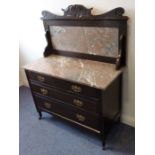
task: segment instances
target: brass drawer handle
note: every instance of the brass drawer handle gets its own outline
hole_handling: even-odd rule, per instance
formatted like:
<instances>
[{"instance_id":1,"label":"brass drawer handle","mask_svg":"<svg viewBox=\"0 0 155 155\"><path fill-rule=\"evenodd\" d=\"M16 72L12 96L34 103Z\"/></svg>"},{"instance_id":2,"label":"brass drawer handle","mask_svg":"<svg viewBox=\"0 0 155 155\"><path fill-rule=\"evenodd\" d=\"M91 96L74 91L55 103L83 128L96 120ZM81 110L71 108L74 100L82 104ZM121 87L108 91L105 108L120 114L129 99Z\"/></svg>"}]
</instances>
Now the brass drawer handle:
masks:
<instances>
[{"instance_id":1,"label":"brass drawer handle","mask_svg":"<svg viewBox=\"0 0 155 155\"><path fill-rule=\"evenodd\" d=\"M76 117L79 121L84 122L86 120L85 116L84 116L80 114L76 114Z\"/></svg>"},{"instance_id":2,"label":"brass drawer handle","mask_svg":"<svg viewBox=\"0 0 155 155\"><path fill-rule=\"evenodd\" d=\"M48 90L44 88L41 88L40 90L43 95L47 95L48 94Z\"/></svg>"},{"instance_id":3,"label":"brass drawer handle","mask_svg":"<svg viewBox=\"0 0 155 155\"><path fill-rule=\"evenodd\" d=\"M44 106L49 109L51 108L51 104L47 102L46 103L45 101Z\"/></svg>"},{"instance_id":4,"label":"brass drawer handle","mask_svg":"<svg viewBox=\"0 0 155 155\"><path fill-rule=\"evenodd\" d=\"M77 99L74 99L73 102L76 106L81 107L83 106L83 102Z\"/></svg>"},{"instance_id":5,"label":"brass drawer handle","mask_svg":"<svg viewBox=\"0 0 155 155\"><path fill-rule=\"evenodd\" d=\"M81 87L76 85L72 85L71 87L72 91L77 92L78 92L78 93L82 91L82 88Z\"/></svg>"},{"instance_id":6,"label":"brass drawer handle","mask_svg":"<svg viewBox=\"0 0 155 155\"><path fill-rule=\"evenodd\" d=\"M39 81L44 82L45 80L45 78L43 76L39 75L38 74L37 78Z\"/></svg>"}]
</instances>

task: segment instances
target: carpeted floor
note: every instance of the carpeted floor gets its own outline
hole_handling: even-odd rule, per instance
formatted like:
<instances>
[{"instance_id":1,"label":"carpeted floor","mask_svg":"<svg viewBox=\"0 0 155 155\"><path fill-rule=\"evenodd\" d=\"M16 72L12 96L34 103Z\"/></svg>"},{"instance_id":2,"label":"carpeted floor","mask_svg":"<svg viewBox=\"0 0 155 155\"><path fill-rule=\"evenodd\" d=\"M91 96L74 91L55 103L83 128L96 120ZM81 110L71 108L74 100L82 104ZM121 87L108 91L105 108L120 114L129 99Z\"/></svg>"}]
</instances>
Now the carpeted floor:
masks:
<instances>
[{"instance_id":1,"label":"carpeted floor","mask_svg":"<svg viewBox=\"0 0 155 155\"><path fill-rule=\"evenodd\" d=\"M107 139L107 150L103 151L100 139L96 135L81 129L77 128L69 123L61 120L45 113L43 113L43 119L41 120L38 119L38 115L35 109L29 88L25 87L20 87L20 104L19 102L20 109L20 120L19 124L20 128L20 155L134 155L135 149L135 130L131 127L123 124L117 125L112 129Z\"/></svg>"}]
</instances>

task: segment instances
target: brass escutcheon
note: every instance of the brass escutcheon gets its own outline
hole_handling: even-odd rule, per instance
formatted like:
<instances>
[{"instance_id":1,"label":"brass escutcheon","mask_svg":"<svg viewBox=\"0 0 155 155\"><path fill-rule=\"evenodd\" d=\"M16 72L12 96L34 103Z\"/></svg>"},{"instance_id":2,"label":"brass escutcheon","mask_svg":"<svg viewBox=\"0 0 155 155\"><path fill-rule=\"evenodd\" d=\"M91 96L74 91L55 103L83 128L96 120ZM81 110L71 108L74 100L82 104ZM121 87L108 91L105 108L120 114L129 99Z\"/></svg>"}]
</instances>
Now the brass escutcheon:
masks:
<instances>
[{"instance_id":1,"label":"brass escutcheon","mask_svg":"<svg viewBox=\"0 0 155 155\"><path fill-rule=\"evenodd\" d=\"M45 101L44 106L49 109L51 108L51 104L47 102L46 103Z\"/></svg>"},{"instance_id":2,"label":"brass escutcheon","mask_svg":"<svg viewBox=\"0 0 155 155\"><path fill-rule=\"evenodd\" d=\"M44 82L45 80L45 78L43 76L39 75L38 74L37 78L39 81Z\"/></svg>"},{"instance_id":3,"label":"brass escutcheon","mask_svg":"<svg viewBox=\"0 0 155 155\"><path fill-rule=\"evenodd\" d=\"M84 116L80 114L76 114L76 117L79 121L84 122L86 120L85 116Z\"/></svg>"},{"instance_id":4,"label":"brass escutcheon","mask_svg":"<svg viewBox=\"0 0 155 155\"><path fill-rule=\"evenodd\" d=\"M44 88L41 88L40 90L43 95L47 95L48 94L48 90Z\"/></svg>"},{"instance_id":5,"label":"brass escutcheon","mask_svg":"<svg viewBox=\"0 0 155 155\"><path fill-rule=\"evenodd\" d=\"M78 93L82 91L82 88L81 87L76 85L72 85L71 87L72 91L77 92L78 92Z\"/></svg>"},{"instance_id":6,"label":"brass escutcheon","mask_svg":"<svg viewBox=\"0 0 155 155\"><path fill-rule=\"evenodd\" d=\"M78 99L74 99L73 102L76 106L81 107L83 106L83 102Z\"/></svg>"}]
</instances>

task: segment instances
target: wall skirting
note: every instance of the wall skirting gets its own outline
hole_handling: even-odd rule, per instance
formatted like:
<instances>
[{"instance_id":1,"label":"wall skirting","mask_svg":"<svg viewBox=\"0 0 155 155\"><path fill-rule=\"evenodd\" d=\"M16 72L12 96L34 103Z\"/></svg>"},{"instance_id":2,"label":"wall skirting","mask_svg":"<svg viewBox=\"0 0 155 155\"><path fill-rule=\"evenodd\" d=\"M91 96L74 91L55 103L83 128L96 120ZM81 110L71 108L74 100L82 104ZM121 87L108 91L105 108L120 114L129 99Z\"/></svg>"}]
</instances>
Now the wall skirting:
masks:
<instances>
[{"instance_id":1,"label":"wall skirting","mask_svg":"<svg viewBox=\"0 0 155 155\"><path fill-rule=\"evenodd\" d=\"M135 127L135 118L131 117L132 116L122 115L121 118L121 122L125 124L129 125L133 127Z\"/></svg>"}]
</instances>

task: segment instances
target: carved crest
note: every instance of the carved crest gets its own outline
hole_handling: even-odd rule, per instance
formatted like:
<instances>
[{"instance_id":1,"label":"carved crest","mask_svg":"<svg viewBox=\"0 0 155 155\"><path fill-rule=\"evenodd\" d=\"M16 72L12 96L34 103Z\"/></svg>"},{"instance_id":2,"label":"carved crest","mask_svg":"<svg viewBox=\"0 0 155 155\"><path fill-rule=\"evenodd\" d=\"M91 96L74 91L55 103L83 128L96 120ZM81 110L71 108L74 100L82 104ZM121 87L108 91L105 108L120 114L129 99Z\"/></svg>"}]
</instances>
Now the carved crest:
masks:
<instances>
[{"instance_id":1,"label":"carved crest","mask_svg":"<svg viewBox=\"0 0 155 155\"><path fill-rule=\"evenodd\" d=\"M72 5L68 6L66 9L62 9L63 13L64 11L64 16L70 16L78 18L92 16L91 13L91 11L93 8L88 9L82 5Z\"/></svg>"},{"instance_id":2,"label":"carved crest","mask_svg":"<svg viewBox=\"0 0 155 155\"><path fill-rule=\"evenodd\" d=\"M82 5L77 5L78 4L74 5L70 5L65 9L63 9L61 10L65 13L64 14L63 16L59 16L52 13L48 11L43 11L42 13L43 17L42 18L43 20L50 19L65 19L63 18L70 19L80 19L84 18L85 20L85 18L90 19L127 19L127 17L122 15L124 14L124 9L120 7L114 9L103 14L97 15L93 15L92 16L91 11L93 8L87 8Z\"/></svg>"}]
</instances>

